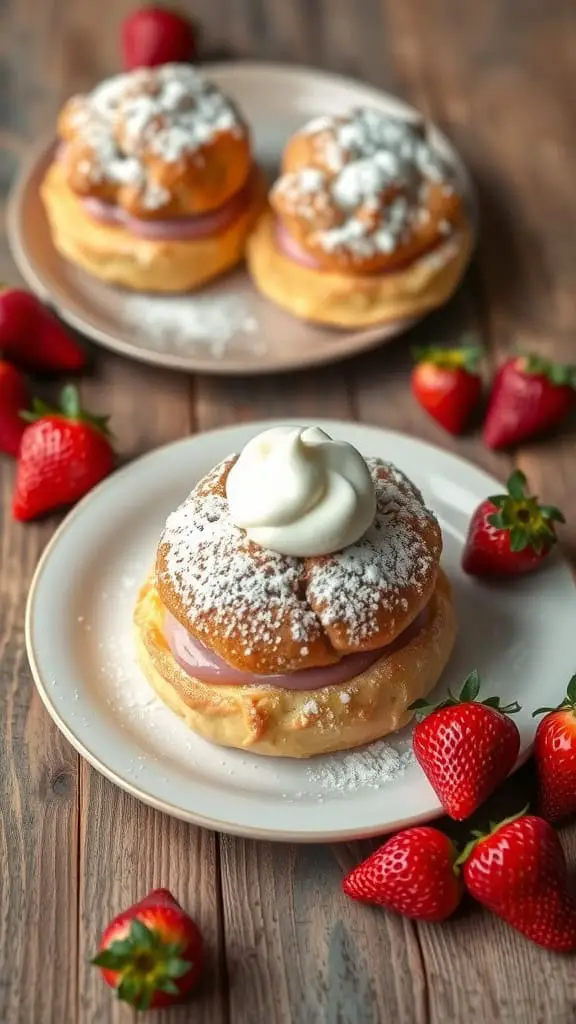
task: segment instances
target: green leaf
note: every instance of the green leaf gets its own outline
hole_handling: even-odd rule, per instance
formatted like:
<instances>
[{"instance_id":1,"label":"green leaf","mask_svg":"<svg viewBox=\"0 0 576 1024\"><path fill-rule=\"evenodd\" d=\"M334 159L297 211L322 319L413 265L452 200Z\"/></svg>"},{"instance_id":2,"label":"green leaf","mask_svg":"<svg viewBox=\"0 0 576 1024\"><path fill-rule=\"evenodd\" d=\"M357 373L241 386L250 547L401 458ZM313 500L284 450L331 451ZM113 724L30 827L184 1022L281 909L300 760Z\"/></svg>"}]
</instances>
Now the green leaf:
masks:
<instances>
[{"instance_id":1,"label":"green leaf","mask_svg":"<svg viewBox=\"0 0 576 1024\"><path fill-rule=\"evenodd\" d=\"M483 700L482 703L485 706L493 708L499 711L500 707L500 698L496 696L494 697L490 697Z\"/></svg>"},{"instance_id":2,"label":"green leaf","mask_svg":"<svg viewBox=\"0 0 576 1024\"><path fill-rule=\"evenodd\" d=\"M543 506L539 506L541 514L544 518L562 523L566 523L565 517L559 509L553 506L541 505Z\"/></svg>"},{"instance_id":3,"label":"green leaf","mask_svg":"<svg viewBox=\"0 0 576 1024\"><path fill-rule=\"evenodd\" d=\"M418 699L412 703L408 706L407 710L411 710L415 711L417 710L421 710L425 708L430 708L431 706L427 700L423 699Z\"/></svg>"},{"instance_id":4,"label":"green leaf","mask_svg":"<svg viewBox=\"0 0 576 1024\"><path fill-rule=\"evenodd\" d=\"M180 940L179 941L171 942L163 945L163 950L166 958L179 957L183 951L186 945L184 941Z\"/></svg>"},{"instance_id":5,"label":"green leaf","mask_svg":"<svg viewBox=\"0 0 576 1024\"><path fill-rule=\"evenodd\" d=\"M532 712L532 717L535 717L541 714L547 714L553 712L558 709L550 707L541 707Z\"/></svg>"},{"instance_id":6,"label":"green leaf","mask_svg":"<svg viewBox=\"0 0 576 1024\"><path fill-rule=\"evenodd\" d=\"M109 945L108 949L115 954L121 956L125 956L133 952L133 944L130 938L128 937L123 939L115 940Z\"/></svg>"},{"instance_id":7,"label":"green leaf","mask_svg":"<svg viewBox=\"0 0 576 1024\"><path fill-rule=\"evenodd\" d=\"M101 951L91 959L90 964L106 969L119 970L126 966L127 960L125 954L117 953L111 949L107 949Z\"/></svg>"},{"instance_id":8,"label":"green leaf","mask_svg":"<svg viewBox=\"0 0 576 1024\"><path fill-rule=\"evenodd\" d=\"M144 949L150 950L154 948L155 944L155 940L153 932L138 918L134 918L131 923L131 927L130 938L134 944Z\"/></svg>"},{"instance_id":9,"label":"green leaf","mask_svg":"<svg viewBox=\"0 0 576 1024\"><path fill-rule=\"evenodd\" d=\"M157 990L161 991L168 994L178 996L179 994L179 990L176 984L171 980L171 979L167 978L157 983Z\"/></svg>"},{"instance_id":10,"label":"green leaf","mask_svg":"<svg viewBox=\"0 0 576 1024\"><path fill-rule=\"evenodd\" d=\"M526 476L519 470L515 470L508 479L507 484L507 488L510 495L516 500L521 501L525 496L525 490L527 482Z\"/></svg>"},{"instance_id":11,"label":"green leaf","mask_svg":"<svg viewBox=\"0 0 576 1024\"><path fill-rule=\"evenodd\" d=\"M178 958L173 958L166 963L165 970L168 976L172 978L179 978L188 973L192 965L191 962Z\"/></svg>"},{"instance_id":12,"label":"green leaf","mask_svg":"<svg viewBox=\"0 0 576 1024\"><path fill-rule=\"evenodd\" d=\"M140 1002L142 991L142 985L139 979L133 975L127 974L121 979L116 991L119 1000L124 1001L134 1006L140 1008Z\"/></svg>"},{"instance_id":13,"label":"green leaf","mask_svg":"<svg viewBox=\"0 0 576 1024\"><path fill-rule=\"evenodd\" d=\"M530 543L530 539L525 529L514 525L510 531L510 547L512 552L520 552L526 549ZM532 538L532 544L536 539L537 538Z\"/></svg>"},{"instance_id":14,"label":"green leaf","mask_svg":"<svg viewBox=\"0 0 576 1024\"><path fill-rule=\"evenodd\" d=\"M492 495L487 500L497 508L499 509L503 508L509 499L509 495Z\"/></svg>"},{"instance_id":15,"label":"green leaf","mask_svg":"<svg viewBox=\"0 0 576 1024\"><path fill-rule=\"evenodd\" d=\"M506 525L504 516L502 512L490 514L487 518L487 522L491 525L498 529L504 529Z\"/></svg>"},{"instance_id":16,"label":"green leaf","mask_svg":"<svg viewBox=\"0 0 576 1024\"><path fill-rule=\"evenodd\" d=\"M480 679L478 671L474 669L465 680L460 693L459 698L460 702L466 703L475 701L480 691Z\"/></svg>"}]
</instances>

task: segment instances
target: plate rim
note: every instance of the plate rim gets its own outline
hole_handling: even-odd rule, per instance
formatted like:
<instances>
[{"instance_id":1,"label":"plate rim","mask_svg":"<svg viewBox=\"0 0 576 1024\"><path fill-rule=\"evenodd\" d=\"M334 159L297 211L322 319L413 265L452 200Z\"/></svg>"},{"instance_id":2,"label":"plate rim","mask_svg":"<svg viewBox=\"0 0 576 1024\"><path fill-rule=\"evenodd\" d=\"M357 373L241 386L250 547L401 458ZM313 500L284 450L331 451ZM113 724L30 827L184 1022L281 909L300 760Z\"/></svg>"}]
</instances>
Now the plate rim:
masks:
<instances>
[{"instance_id":1,"label":"plate rim","mask_svg":"<svg viewBox=\"0 0 576 1024\"><path fill-rule=\"evenodd\" d=\"M41 555L33 574L28 593L25 612L25 641L27 656L35 686L44 706L54 723L74 749L100 773L119 788L144 803L175 818L222 833L260 840L298 843L343 842L384 835L444 816L445 812L435 797L433 806L419 814L365 829L343 828L316 831L272 830L232 823L185 809L169 801L155 797L111 768L79 739L63 719L52 701L36 657L32 641L33 622L37 592L47 564L65 532L73 521L81 516L86 506L115 481L122 477L129 477L134 468L166 451L206 438L215 440L240 428L265 429L273 425L301 423L302 417L288 417L283 419L252 420L220 427L196 434L191 434L156 447L121 467L95 487L68 512L50 539ZM339 424L345 428L353 426L418 444L422 448L446 457L455 464L471 468L485 476L491 487L502 485L500 481L468 459L408 433L368 423L324 417L318 420L319 425L324 426ZM515 772L531 755L533 743L528 743L512 771ZM568 564L566 559L562 554L562 564Z\"/></svg>"},{"instance_id":2,"label":"plate rim","mask_svg":"<svg viewBox=\"0 0 576 1024\"><path fill-rule=\"evenodd\" d=\"M121 339L101 327L92 325L85 317L57 301L29 258L21 237L20 227L25 193L33 173L55 143L56 135L46 133L26 151L9 191L6 204L6 233L10 251L17 268L30 289L53 308L61 319L84 337L108 350L139 363L187 373L237 377L304 372L314 367L343 363L400 336L429 314L404 319L398 331L388 338L371 337L352 352L338 353L334 346L311 348L309 357L303 362L301 355L296 363L286 357L272 367L256 361L252 366L215 359L197 364L189 357L139 347ZM277 77L287 76L297 80L303 76L325 87L336 84L343 88L360 89L381 103L383 97L400 104L407 110L424 117L449 148L465 183L470 215L472 238L470 250L462 275L462 280L473 258L478 239L479 201L474 177L456 146L432 117L425 115L401 96L349 76L304 65L273 61L231 60L198 63L197 67L208 75L229 74L241 77L262 74ZM335 330L335 338L351 332Z\"/></svg>"}]
</instances>

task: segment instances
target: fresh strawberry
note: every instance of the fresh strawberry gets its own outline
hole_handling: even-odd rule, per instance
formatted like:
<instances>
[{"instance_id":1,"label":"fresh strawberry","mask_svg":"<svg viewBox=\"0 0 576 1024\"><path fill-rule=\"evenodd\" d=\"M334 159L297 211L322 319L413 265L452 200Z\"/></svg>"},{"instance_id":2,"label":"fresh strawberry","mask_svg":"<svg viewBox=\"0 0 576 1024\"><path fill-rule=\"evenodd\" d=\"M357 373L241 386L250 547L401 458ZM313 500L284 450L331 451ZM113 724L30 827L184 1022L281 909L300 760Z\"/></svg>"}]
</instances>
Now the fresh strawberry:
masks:
<instances>
[{"instance_id":1,"label":"fresh strawberry","mask_svg":"<svg viewBox=\"0 0 576 1024\"><path fill-rule=\"evenodd\" d=\"M107 432L107 418L89 416L81 408L76 387L68 386L63 389L60 410L54 410L38 401L33 402L33 411L25 416L30 423L22 437L13 501L13 515L18 520L30 520L60 507L73 504L107 475L113 467L114 455Z\"/></svg>"},{"instance_id":2,"label":"fresh strawberry","mask_svg":"<svg viewBox=\"0 0 576 1024\"><path fill-rule=\"evenodd\" d=\"M566 863L560 842L554 829L544 819L531 815L519 815L494 827L490 834L478 837L462 855L464 884L472 896L528 938L547 949L563 952L568 952L576 948L576 904L569 893Z\"/></svg>"},{"instance_id":3,"label":"fresh strawberry","mask_svg":"<svg viewBox=\"0 0 576 1024\"><path fill-rule=\"evenodd\" d=\"M17 456L20 448L21 438L27 426L20 414L27 408L29 400L27 384L21 373L9 363L0 360L0 451Z\"/></svg>"},{"instance_id":4,"label":"fresh strawberry","mask_svg":"<svg viewBox=\"0 0 576 1024\"><path fill-rule=\"evenodd\" d=\"M98 954L93 959L91 963L99 967L107 984L116 990L118 998L141 1010L172 1005L188 993L198 980L203 966L203 939L196 924L166 889L155 889L143 899L113 919L102 935Z\"/></svg>"},{"instance_id":5,"label":"fresh strawberry","mask_svg":"<svg viewBox=\"0 0 576 1024\"><path fill-rule=\"evenodd\" d=\"M121 41L124 69L129 70L139 67L192 61L196 55L197 43L195 26L187 17L167 8L149 6L137 9L124 20L121 31Z\"/></svg>"},{"instance_id":6,"label":"fresh strawberry","mask_svg":"<svg viewBox=\"0 0 576 1024\"><path fill-rule=\"evenodd\" d=\"M10 288L0 291L0 350L12 361L34 371L76 371L86 364L86 356L82 349L47 308L32 294L22 289Z\"/></svg>"},{"instance_id":7,"label":"fresh strawberry","mask_svg":"<svg viewBox=\"0 0 576 1024\"><path fill-rule=\"evenodd\" d=\"M482 354L480 348L468 346L455 349L425 348L416 349L414 353L417 363L412 371L411 382L412 392L422 408L446 430L455 435L461 433L469 421L472 412L479 402L482 392L482 383L478 371L478 364Z\"/></svg>"},{"instance_id":8,"label":"fresh strawberry","mask_svg":"<svg viewBox=\"0 0 576 1024\"><path fill-rule=\"evenodd\" d=\"M342 884L345 894L355 900L385 907L410 918L432 921L442 921L454 912L461 899L463 887L459 871L454 867L458 854L452 842L439 830L427 826L407 829L389 840L345 877Z\"/></svg>"},{"instance_id":9,"label":"fresh strawberry","mask_svg":"<svg viewBox=\"0 0 576 1024\"><path fill-rule=\"evenodd\" d=\"M576 365L554 364L538 356L526 355L509 359L500 367L495 376L483 430L483 441L489 448L498 449L513 446L557 426L576 405Z\"/></svg>"},{"instance_id":10,"label":"fresh strawberry","mask_svg":"<svg viewBox=\"0 0 576 1024\"><path fill-rule=\"evenodd\" d=\"M526 478L523 473L517 470L509 478L507 484L508 493L490 497L480 504L471 518L462 558L462 567L466 573L481 577L511 577L520 575L538 568L557 541L555 523L565 521L561 512L553 506L539 505L538 498L526 493Z\"/></svg>"},{"instance_id":11,"label":"fresh strawberry","mask_svg":"<svg viewBox=\"0 0 576 1024\"><path fill-rule=\"evenodd\" d=\"M478 674L476 670L466 679L458 699L451 695L415 726L413 734L413 748L416 757L446 812L455 820L464 820L476 810L508 775L517 760L520 743L520 735L514 722L507 716L520 710L517 702L501 709L499 697L489 698L482 703L477 701L481 684ZM418 700L410 706L414 710L430 710L426 700Z\"/></svg>"},{"instance_id":12,"label":"fresh strawberry","mask_svg":"<svg viewBox=\"0 0 576 1024\"><path fill-rule=\"evenodd\" d=\"M553 823L572 815L576 815L576 674L568 684L566 697L557 708L539 708L534 712L534 716L545 713L546 717L540 722L535 735L534 750L538 776L540 809L544 817Z\"/></svg>"}]
</instances>

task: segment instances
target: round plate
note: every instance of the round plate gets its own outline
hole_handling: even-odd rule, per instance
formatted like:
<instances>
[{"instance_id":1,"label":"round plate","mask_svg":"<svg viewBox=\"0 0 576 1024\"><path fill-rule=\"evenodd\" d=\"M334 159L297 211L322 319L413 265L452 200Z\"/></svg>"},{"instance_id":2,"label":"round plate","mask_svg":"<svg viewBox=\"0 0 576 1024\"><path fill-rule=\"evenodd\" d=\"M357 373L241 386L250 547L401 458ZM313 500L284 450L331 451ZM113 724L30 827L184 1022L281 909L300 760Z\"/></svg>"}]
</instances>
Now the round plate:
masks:
<instances>
[{"instance_id":1,"label":"round plate","mask_svg":"<svg viewBox=\"0 0 576 1024\"><path fill-rule=\"evenodd\" d=\"M149 571L164 521L198 479L223 457L241 448L249 438L271 423L234 427L185 439L141 458L100 485L67 518L48 547L37 570L28 601L26 631L28 653L38 690L52 718L77 750L108 778L144 801L172 815L222 831L260 838L303 841L338 840L384 833L440 814L440 804L410 752L410 730L359 751L328 755L304 761L274 759L214 746L193 734L155 695L134 662L132 612L138 589ZM380 456L396 463L422 488L426 500L439 516L445 541L444 566L453 583L459 630L455 651L437 692L456 688L474 667L481 672L484 696L499 694L506 703L517 699L524 708L516 717L522 736L521 758L528 753L535 728L531 710L560 701L573 668L573 635L576 618L576 594L568 568L556 557L538 573L519 582L498 586L479 583L460 572L460 555L469 517L482 498L501 489L501 484L463 460L400 434L355 424L320 420L323 429L356 445L365 455Z\"/></svg>"},{"instance_id":2,"label":"round plate","mask_svg":"<svg viewBox=\"0 0 576 1024\"><path fill-rule=\"evenodd\" d=\"M327 329L305 323L284 312L258 294L245 270L241 267L193 296L164 297L129 293L98 281L59 257L53 246L38 188L54 151L53 139L36 150L22 172L11 196L8 214L8 234L14 258L29 286L42 297L52 302L63 319L94 340L128 357L177 369L207 373L248 374L284 371L332 361L354 354L397 335L415 321L404 320L356 332ZM310 70L271 64L227 63L206 66L207 74L238 102L254 132L256 157L273 181L284 142L307 119L322 114L337 114L356 105L371 105L393 114L416 116L413 108L389 95L347 79ZM476 202L469 174L445 137L434 128L432 135L438 147L453 166L468 206L471 222L476 225Z\"/></svg>"}]
</instances>

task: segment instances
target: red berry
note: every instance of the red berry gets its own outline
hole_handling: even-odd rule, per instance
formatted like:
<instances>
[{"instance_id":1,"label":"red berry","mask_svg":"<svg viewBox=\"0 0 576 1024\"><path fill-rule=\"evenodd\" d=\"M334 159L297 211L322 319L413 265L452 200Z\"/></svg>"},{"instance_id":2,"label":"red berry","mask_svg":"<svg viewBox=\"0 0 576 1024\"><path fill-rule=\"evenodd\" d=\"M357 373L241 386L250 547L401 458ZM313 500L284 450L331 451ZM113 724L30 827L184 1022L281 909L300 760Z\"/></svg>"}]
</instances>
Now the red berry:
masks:
<instances>
[{"instance_id":1,"label":"red berry","mask_svg":"<svg viewBox=\"0 0 576 1024\"><path fill-rule=\"evenodd\" d=\"M415 351L417 363L412 372L411 379L412 392L422 408L446 430L453 434L460 434L468 424L472 412L479 402L482 391L481 379L477 371L481 350L474 347L463 347L458 349L423 348Z\"/></svg>"},{"instance_id":2,"label":"red berry","mask_svg":"<svg viewBox=\"0 0 576 1024\"><path fill-rule=\"evenodd\" d=\"M13 498L13 515L18 520L30 520L60 507L71 505L85 495L113 469L114 454L107 435L105 418L90 417L81 409L76 388L69 386L62 391L62 409L54 410L37 401L33 405L33 412L26 417L31 421L22 437Z\"/></svg>"},{"instance_id":3,"label":"red berry","mask_svg":"<svg viewBox=\"0 0 576 1024\"><path fill-rule=\"evenodd\" d=\"M517 727L507 715L520 710L517 704L500 709L498 698L490 698L483 703L476 702L480 687L479 673L473 672L464 683L459 699L451 696L414 727L413 748L416 757L446 812L455 820L462 820L470 816L487 798L507 776L516 762L520 745L520 737ZM424 699L412 704L412 709L423 709L429 707Z\"/></svg>"},{"instance_id":4,"label":"red berry","mask_svg":"<svg viewBox=\"0 0 576 1024\"><path fill-rule=\"evenodd\" d=\"M33 371L44 372L64 371L69 372L81 369L87 363L84 351L68 333L53 314L33 295L25 290L12 288L0 291L0 350L12 361Z\"/></svg>"},{"instance_id":5,"label":"red berry","mask_svg":"<svg viewBox=\"0 0 576 1024\"><path fill-rule=\"evenodd\" d=\"M462 854L464 884L472 896L532 941L550 950L566 952L576 949L576 905L569 892L566 863L560 842L554 829L542 818L524 815L501 823L490 834L475 841L470 850Z\"/></svg>"},{"instance_id":6,"label":"red berry","mask_svg":"<svg viewBox=\"0 0 576 1024\"><path fill-rule=\"evenodd\" d=\"M547 821L556 822L576 814L576 675L574 675L568 685L566 697L556 709L541 708L533 713L536 715L547 712L537 728L534 744L534 751L538 777L540 810Z\"/></svg>"},{"instance_id":7,"label":"red berry","mask_svg":"<svg viewBox=\"0 0 576 1024\"><path fill-rule=\"evenodd\" d=\"M119 999L141 1010L169 1006L180 1000L196 983L203 968L203 943L201 934L196 924L166 889L158 889L114 918L102 935L98 953L91 962L100 968L106 983L115 989Z\"/></svg>"},{"instance_id":8,"label":"red berry","mask_svg":"<svg viewBox=\"0 0 576 1024\"><path fill-rule=\"evenodd\" d=\"M519 471L514 471L507 483L508 494L492 496L481 503L471 518L462 558L462 568L469 574L481 577L514 577L536 569L549 554L556 541L555 522L565 522L562 514L556 507L539 505L537 498L526 493L526 477Z\"/></svg>"},{"instance_id":9,"label":"red berry","mask_svg":"<svg viewBox=\"0 0 576 1024\"><path fill-rule=\"evenodd\" d=\"M576 405L576 366L555 364L536 356L520 356L508 360L500 368L495 376L483 430L483 441L489 448L498 449L513 446L556 427Z\"/></svg>"},{"instance_id":10,"label":"red berry","mask_svg":"<svg viewBox=\"0 0 576 1024\"><path fill-rule=\"evenodd\" d=\"M10 364L0 360L0 451L17 457L20 447L21 439L26 428L26 424L21 414L28 406L29 399L26 381L20 372Z\"/></svg>"},{"instance_id":11,"label":"red berry","mask_svg":"<svg viewBox=\"0 0 576 1024\"><path fill-rule=\"evenodd\" d=\"M413 827L393 837L347 875L343 882L343 891L352 899L381 906L414 919L442 921L455 911L462 896L462 881L455 867L457 852L451 841L439 830L429 827Z\"/></svg>"},{"instance_id":12,"label":"red berry","mask_svg":"<svg viewBox=\"0 0 576 1024\"><path fill-rule=\"evenodd\" d=\"M121 40L124 69L129 70L140 67L192 61L196 55L196 28L187 17L169 9L151 6L137 9L124 20L121 30Z\"/></svg>"}]
</instances>

